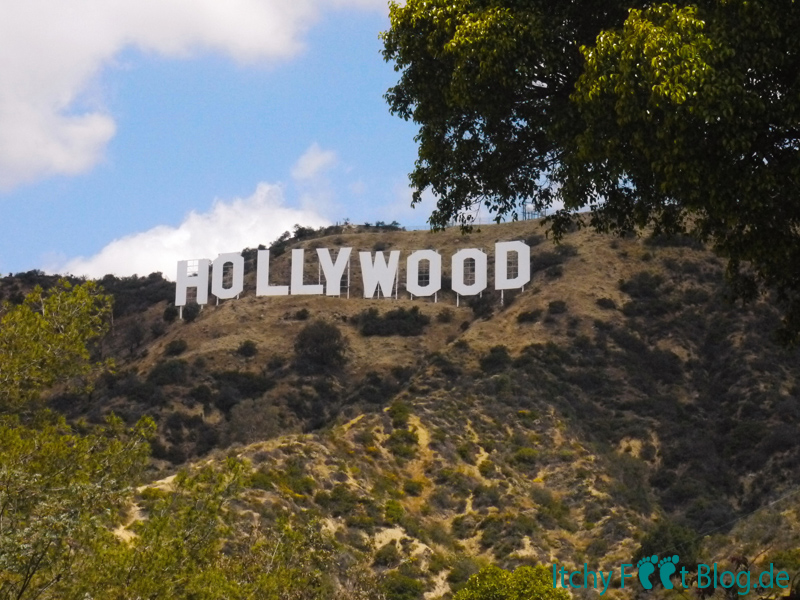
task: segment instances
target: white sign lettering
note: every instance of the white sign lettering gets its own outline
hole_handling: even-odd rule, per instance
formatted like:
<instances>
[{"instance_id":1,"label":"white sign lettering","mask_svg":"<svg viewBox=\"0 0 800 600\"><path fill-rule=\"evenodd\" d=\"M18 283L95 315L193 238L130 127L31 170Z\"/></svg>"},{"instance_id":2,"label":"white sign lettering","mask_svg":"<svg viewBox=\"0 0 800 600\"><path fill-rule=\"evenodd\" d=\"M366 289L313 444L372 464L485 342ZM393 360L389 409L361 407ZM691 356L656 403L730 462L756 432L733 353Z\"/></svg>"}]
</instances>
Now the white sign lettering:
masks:
<instances>
[{"instance_id":1,"label":"white sign lettering","mask_svg":"<svg viewBox=\"0 0 800 600\"><path fill-rule=\"evenodd\" d=\"M257 251L256 278L256 296L315 295L340 296L342 280L346 272L348 284L352 248L339 248L335 263L328 248L318 248L316 252L323 283L308 283L304 281L305 249L292 249L289 285L270 284L270 255L268 250ZM239 296L244 288L245 261L240 253L224 253L213 260L178 261L175 306L186 306L188 289L196 289L196 303L203 305L208 303L209 275L210 270L211 293L219 299L230 299ZM358 252L365 298L392 296L398 286L400 258L400 250L388 252L388 261L384 252ZM495 243L494 290L519 289L530 281L530 247L521 241ZM476 296L488 287L488 255L479 248L460 249L451 258L451 290L462 296ZM442 289L442 256L433 249L413 251L406 259L406 273L405 290L414 296L433 296ZM230 279L226 286L224 275L226 266L230 264Z\"/></svg>"}]
</instances>

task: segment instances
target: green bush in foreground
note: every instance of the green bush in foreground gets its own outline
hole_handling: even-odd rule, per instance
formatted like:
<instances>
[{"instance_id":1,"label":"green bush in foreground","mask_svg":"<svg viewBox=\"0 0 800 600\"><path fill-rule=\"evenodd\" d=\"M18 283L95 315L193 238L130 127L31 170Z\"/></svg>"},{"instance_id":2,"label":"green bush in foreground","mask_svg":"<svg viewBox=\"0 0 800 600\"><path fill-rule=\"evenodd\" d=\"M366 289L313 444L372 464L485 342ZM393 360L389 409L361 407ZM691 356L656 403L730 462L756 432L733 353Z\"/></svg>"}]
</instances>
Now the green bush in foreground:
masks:
<instances>
[{"instance_id":1,"label":"green bush in foreground","mask_svg":"<svg viewBox=\"0 0 800 600\"><path fill-rule=\"evenodd\" d=\"M529 567L525 566L517 568L513 573L491 565L482 569L470 578L465 587L455 594L454 600L567 600L571 597L564 589L554 589L552 585L552 574L543 566Z\"/></svg>"}]
</instances>

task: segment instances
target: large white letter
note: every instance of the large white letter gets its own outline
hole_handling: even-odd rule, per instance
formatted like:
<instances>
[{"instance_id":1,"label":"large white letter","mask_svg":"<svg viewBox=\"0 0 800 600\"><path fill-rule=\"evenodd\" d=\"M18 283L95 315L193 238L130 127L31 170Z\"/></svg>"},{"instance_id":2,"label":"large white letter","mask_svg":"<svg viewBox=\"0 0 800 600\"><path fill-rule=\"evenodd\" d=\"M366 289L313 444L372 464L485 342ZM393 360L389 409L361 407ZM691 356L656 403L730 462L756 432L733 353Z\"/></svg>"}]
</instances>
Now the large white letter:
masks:
<instances>
[{"instance_id":1,"label":"large white letter","mask_svg":"<svg viewBox=\"0 0 800 600\"><path fill-rule=\"evenodd\" d=\"M467 296L476 295L483 291L487 286L488 277L487 272L488 259L486 254L480 250L474 249L461 249L452 256L452 290L461 295ZM468 259L473 259L475 264L474 283L467 285L464 280L465 272L465 261Z\"/></svg>"},{"instance_id":2,"label":"large white letter","mask_svg":"<svg viewBox=\"0 0 800 600\"><path fill-rule=\"evenodd\" d=\"M321 295L323 292L323 286L320 284L303 284L304 268L304 249L292 249L291 279L291 295Z\"/></svg>"},{"instance_id":3,"label":"large white letter","mask_svg":"<svg viewBox=\"0 0 800 600\"><path fill-rule=\"evenodd\" d=\"M212 264L212 283L211 290L213 295L220 299L229 299L234 298L242 292L243 288L244 266L244 258L238 253L225 253L218 256ZM233 267L231 288L223 288L223 281L224 265L228 263L232 263Z\"/></svg>"},{"instance_id":4,"label":"large white letter","mask_svg":"<svg viewBox=\"0 0 800 600\"><path fill-rule=\"evenodd\" d=\"M289 286L273 286L269 284L269 250L259 250L257 260L257 275L256 296L288 295L289 291Z\"/></svg>"},{"instance_id":5,"label":"large white letter","mask_svg":"<svg viewBox=\"0 0 800 600\"><path fill-rule=\"evenodd\" d=\"M370 252L360 252L359 255L362 272L364 291L364 298L373 298L377 286L380 285L381 292L386 296L391 295L398 267L400 251L390 251L389 263L387 264L383 252L376 252L374 263Z\"/></svg>"},{"instance_id":6,"label":"large white letter","mask_svg":"<svg viewBox=\"0 0 800 600\"><path fill-rule=\"evenodd\" d=\"M326 281L326 294L329 296L339 296L341 291L341 280L348 262L351 252L351 248L341 248L337 255L336 263L334 265L331 259L329 250L324 248L318 248L317 253Z\"/></svg>"},{"instance_id":7,"label":"large white letter","mask_svg":"<svg viewBox=\"0 0 800 600\"><path fill-rule=\"evenodd\" d=\"M513 241L511 242L498 242L495 246L495 289L499 290L520 288L530 281L530 247L521 241ZM507 270L508 254L516 251L518 259L518 273L516 277L509 279Z\"/></svg>"},{"instance_id":8,"label":"large white letter","mask_svg":"<svg viewBox=\"0 0 800 600\"><path fill-rule=\"evenodd\" d=\"M194 287L197 291L196 296L198 304L205 305L208 301L208 273L210 264L210 260L201 258L198 262L198 271L196 275L189 276L188 271L188 265L190 261L179 261L178 265L176 283L176 293L175 306L181 306L186 305L187 288Z\"/></svg>"},{"instance_id":9,"label":"large white letter","mask_svg":"<svg viewBox=\"0 0 800 600\"><path fill-rule=\"evenodd\" d=\"M441 256L433 250L424 250L414 251L407 259L407 277L406 288L409 293L418 296L429 296L434 294L441 289ZM429 283L423 287L419 283L419 264L421 260L429 260Z\"/></svg>"}]
</instances>

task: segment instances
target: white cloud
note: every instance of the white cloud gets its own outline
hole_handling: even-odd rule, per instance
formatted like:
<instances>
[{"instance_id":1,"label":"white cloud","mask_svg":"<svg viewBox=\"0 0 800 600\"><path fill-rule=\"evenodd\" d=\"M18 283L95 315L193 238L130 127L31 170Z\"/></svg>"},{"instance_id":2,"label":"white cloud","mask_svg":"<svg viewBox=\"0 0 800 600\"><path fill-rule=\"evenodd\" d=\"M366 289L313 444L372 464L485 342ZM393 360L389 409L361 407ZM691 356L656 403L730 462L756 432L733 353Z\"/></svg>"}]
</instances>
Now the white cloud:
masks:
<instances>
[{"instance_id":1,"label":"white cloud","mask_svg":"<svg viewBox=\"0 0 800 600\"><path fill-rule=\"evenodd\" d=\"M173 281L178 260L205 258L213 259L222 252L237 252L245 248L269 243L296 224L318 228L330 223L314 211L285 207L282 186L260 183L252 196L228 201L216 201L210 211L205 213L191 212L178 227L160 226L113 241L95 255L88 258L80 257L48 267L48 272L69 273L96 278L111 273L121 276L136 274L145 275L159 270Z\"/></svg>"},{"instance_id":2,"label":"white cloud","mask_svg":"<svg viewBox=\"0 0 800 600\"><path fill-rule=\"evenodd\" d=\"M291 173L292 177L298 181L306 181L315 179L337 162L337 157L335 151L330 151L322 150L315 141L298 160L293 167Z\"/></svg>"},{"instance_id":3,"label":"white cloud","mask_svg":"<svg viewBox=\"0 0 800 600\"><path fill-rule=\"evenodd\" d=\"M102 158L106 145L115 133L114 120L97 100L91 101L85 96L104 68L110 65L121 50L129 47L172 57L187 57L198 51L220 52L243 63L287 59L303 47L303 35L326 8L386 9L386 0L58 0L27 0L20 2L4 0L0 22L0 189L5 189L52 174L73 174L88 170Z\"/></svg>"}]
</instances>

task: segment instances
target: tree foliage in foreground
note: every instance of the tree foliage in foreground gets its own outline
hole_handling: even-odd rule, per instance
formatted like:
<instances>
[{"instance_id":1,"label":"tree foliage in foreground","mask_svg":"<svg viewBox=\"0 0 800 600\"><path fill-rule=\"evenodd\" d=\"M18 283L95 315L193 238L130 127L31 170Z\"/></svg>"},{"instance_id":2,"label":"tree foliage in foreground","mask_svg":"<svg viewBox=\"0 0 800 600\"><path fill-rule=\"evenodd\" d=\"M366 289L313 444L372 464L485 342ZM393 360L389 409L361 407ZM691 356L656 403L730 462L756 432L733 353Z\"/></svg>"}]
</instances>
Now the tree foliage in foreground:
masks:
<instances>
[{"instance_id":1,"label":"tree foliage in foreground","mask_svg":"<svg viewBox=\"0 0 800 600\"><path fill-rule=\"evenodd\" d=\"M774 290L785 314L785 340L796 339L800 331L800 176L800 80L796 77L800 56L800 7L792 0L707 0L649 5L639 2L581 0L555 3L542 0L412 0L391 6L391 29L384 34L384 55L400 73L400 81L386 95L393 113L419 124L419 158L410 177L416 203L427 188L437 196L437 206L429 222L438 229L456 219L468 226L476 208L484 206L499 219L510 216L521 203L531 203L541 210L560 200L565 206L548 220L557 239L576 221L576 211L589 209L588 223L599 231L619 233L649 227L668 234L689 232L729 259L728 274L738 296L750 300L766 289Z\"/></svg>"},{"instance_id":2,"label":"tree foliage in foreground","mask_svg":"<svg viewBox=\"0 0 800 600\"><path fill-rule=\"evenodd\" d=\"M87 344L103 335L107 330L112 304L111 298L92 282L74 286L62 279L57 285L45 292L38 286L26 298L23 304L16 306L6 303L0 308L0 410L16 409L37 398L41 391L62 381L89 374L94 367Z\"/></svg>"},{"instance_id":3,"label":"tree foliage in foreground","mask_svg":"<svg viewBox=\"0 0 800 600\"><path fill-rule=\"evenodd\" d=\"M471 577L464 588L455 594L454 600L567 600L571 597L566 590L553 587L552 573L542 566L530 567L525 566L517 568L512 573L495 566L487 566Z\"/></svg>"},{"instance_id":4,"label":"tree foliage in foreground","mask_svg":"<svg viewBox=\"0 0 800 600\"><path fill-rule=\"evenodd\" d=\"M32 422L22 425L16 417L6 415L0 422L0 599L49 598L66 597L60 593L89 571L99 541L109 537L109 528L115 524L114 516L131 495L148 455L147 438L154 429L153 421L144 421L132 431L126 431L119 420L113 418L106 427L95 428L90 432L76 432L60 418L47 413L39 413Z\"/></svg>"}]
</instances>

